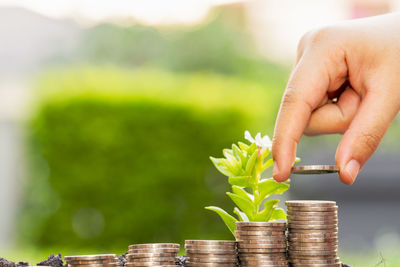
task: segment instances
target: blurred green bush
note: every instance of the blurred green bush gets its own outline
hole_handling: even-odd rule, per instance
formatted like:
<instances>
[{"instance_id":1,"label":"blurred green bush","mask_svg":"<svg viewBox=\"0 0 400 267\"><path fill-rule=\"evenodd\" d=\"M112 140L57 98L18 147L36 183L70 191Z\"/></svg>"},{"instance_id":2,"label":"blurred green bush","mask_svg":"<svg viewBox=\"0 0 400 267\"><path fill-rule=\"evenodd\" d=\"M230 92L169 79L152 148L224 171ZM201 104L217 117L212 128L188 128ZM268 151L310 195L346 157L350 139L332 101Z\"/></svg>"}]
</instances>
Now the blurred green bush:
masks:
<instances>
[{"instance_id":1,"label":"blurred green bush","mask_svg":"<svg viewBox=\"0 0 400 267\"><path fill-rule=\"evenodd\" d=\"M210 74L173 74L153 69L135 71L110 67L80 67L49 72L40 79L37 92L33 119L28 123L29 166L29 180L25 189L25 196L19 218L18 234L20 243L44 247L61 247L97 249L125 249L128 244L144 242L181 242L185 239L200 238L231 238L230 234L216 215L203 210L204 205L217 204L228 210L232 210L232 205L224 193L228 188L225 179L214 170L208 156L219 156L221 149L242 138L245 129L256 130L270 134L280 94L263 84Z\"/></svg>"}]
</instances>

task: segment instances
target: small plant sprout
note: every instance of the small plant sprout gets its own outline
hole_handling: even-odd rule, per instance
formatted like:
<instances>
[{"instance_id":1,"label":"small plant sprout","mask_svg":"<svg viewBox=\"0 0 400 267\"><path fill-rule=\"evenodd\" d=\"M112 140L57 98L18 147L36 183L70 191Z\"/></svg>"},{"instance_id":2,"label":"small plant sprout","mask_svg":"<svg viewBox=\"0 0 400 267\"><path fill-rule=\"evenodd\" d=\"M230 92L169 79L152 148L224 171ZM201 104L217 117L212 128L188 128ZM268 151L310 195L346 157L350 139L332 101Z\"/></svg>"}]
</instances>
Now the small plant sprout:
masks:
<instances>
[{"instance_id":1,"label":"small plant sprout","mask_svg":"<svg viewBox=\"0 0 400 267\"><path fill-rule=\"evenodd\" d=\"M267 169L273 165L273 160L270 155L272 144L270 139L267 135L262 137L259 132L254 139L247 130L244 137L251 143L249 145L241 142L232 145L232 149L223 149L224 158L218 158L210 157L211 161L220 172L229 178L229 182L232 186L232 192L227 192L227 194L236 205L233 212L237 215L237 219L222 209L217 207L211 206L205 208L207 209L216 212L224 222L233 234L236 229L235 221L265 222L286 219L286 215L283 209L277 207L279 200L273 199L266 200L272 195L285 193L284 192L289 189L289 184L276 182L273 178L262 178L262 173ZM301 159L296 158L296 162Z\"/></svg>"}]
</instances>

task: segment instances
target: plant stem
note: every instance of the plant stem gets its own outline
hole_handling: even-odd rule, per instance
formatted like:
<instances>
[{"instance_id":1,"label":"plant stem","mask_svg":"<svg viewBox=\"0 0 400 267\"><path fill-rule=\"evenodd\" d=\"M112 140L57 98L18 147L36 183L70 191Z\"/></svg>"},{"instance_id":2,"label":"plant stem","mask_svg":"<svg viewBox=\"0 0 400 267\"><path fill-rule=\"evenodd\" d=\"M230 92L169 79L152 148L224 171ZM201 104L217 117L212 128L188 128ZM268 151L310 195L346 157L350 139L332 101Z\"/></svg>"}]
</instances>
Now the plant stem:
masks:
<instances>
[{"instance_id":1,"label":"plant stem","mask_svg":"<svg viewBox=\"0 0 400 267\"><path fill-rule=\"evenodd\" d=\"M260 199L259 186L259 182L261 178L262 167L264 159L264 158L261 154L258 158L257 166L255 172L255 182L252 189L253 189L255 209L255 213L258 213L260 209L260 205L262 201L262 199Z\"/></svg>"}]
</instances>

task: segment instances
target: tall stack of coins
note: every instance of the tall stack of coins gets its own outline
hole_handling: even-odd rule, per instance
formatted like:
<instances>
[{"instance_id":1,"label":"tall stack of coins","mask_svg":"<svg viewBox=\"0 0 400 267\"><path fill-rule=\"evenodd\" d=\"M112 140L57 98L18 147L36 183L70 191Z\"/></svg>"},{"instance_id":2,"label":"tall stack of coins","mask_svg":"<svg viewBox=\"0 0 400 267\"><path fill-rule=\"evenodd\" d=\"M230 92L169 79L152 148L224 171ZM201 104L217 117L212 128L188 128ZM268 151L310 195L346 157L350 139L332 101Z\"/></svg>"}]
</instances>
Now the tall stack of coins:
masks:
<instances>
[{"instance_id":1,"label":"tall stack of coins","mask_svg":"<svg viewBox=\"0 0 400 267\"><path fill-rule=\"evenodd\" d=\"M113 267L117 267L119 266L119 262L117 256L114 254L104 254L100 255L87 255L71 256L67 256L64 258L67 264L67 266L73 267L77 267L98 266Z\"/></svg>"},{"instance_id":2,"label":"tall stack of coins","mask_svg":"<svg viewBox=\"0 0 400 267\"><path fill-rule=\"evenodd\" d=\"M310 266L321 266L332 267L341 266L340 260L337 254L338 244L338 219L337 212L338 208L335 201L286 201L288 218L288 252L289 260L293 267Z\"/></svg>"},{"instance_id":3,"label":"tall stack of coins","mask_svg":"<svg viewBox=\"0 0 400 267\"><path fill-rule=\"evenodd\" d=\"M177 255L180 251L180 245L175 243L153 243L149 244L137 244L129 246L128 254L126 256L127 260L126 267L132 267L136 266L147 267L151 266L153 267L157 266L172 267L176 267L175 263Z\"/></svg>"},{"instance_id":4,"label":"tall stack of coins","mask_svg":"<svg viewBox=\"0 0 400 267\"><path fill-rule=\"evenodd\" d=\"M236 222L237 229L235 235L238 242L238 250L239 260L242 266L242 267L251 266L266 266L264 267L273 266L288 266L287 258L286 256L287 244L286 235L285 235L287 226L285 222Z\"/></svg>"},{"instance_id":5,"label":"tall stack of coins","mask_svg":"<svg viewBox=\"0 0 400 267\"><path fill-rule=\"evenodd\" d=\"M186 256L187 254L186 265L188 267L192 267L203 266L201 267L209 266L236 267L238 262L237 258L236 247L236 241L228 241L206 240L186 240L185 242Z\"/></svg>"}]
</instances>

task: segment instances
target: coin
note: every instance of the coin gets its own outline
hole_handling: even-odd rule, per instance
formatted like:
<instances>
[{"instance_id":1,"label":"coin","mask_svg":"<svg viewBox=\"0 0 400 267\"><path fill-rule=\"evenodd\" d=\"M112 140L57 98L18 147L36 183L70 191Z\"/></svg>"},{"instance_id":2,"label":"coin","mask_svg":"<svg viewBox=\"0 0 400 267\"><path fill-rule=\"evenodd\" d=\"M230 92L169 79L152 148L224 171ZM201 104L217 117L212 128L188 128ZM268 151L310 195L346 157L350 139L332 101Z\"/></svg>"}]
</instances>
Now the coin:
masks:
<instances>
[{"instance_id":1,"label":"coin","mask_svg":"<svg viewBox=\"0 0 400 267\"><path fill-rule=\"evenodd\" d=\"M249 244L239 243L238 249L249 248L247 249L256 248L286 248L287 246L287 244L286 243L274 244Z\"/></svg>"},{"instance_id":2,"label":"coin","mask_svg":"<svg viewBox=\"0 0 400 267\"><path fill-rule=\"evenodd\" d=\"M325 207L307 206L298 206L294 207L288 206L287 207L288 212L292 213L297 211L312 212L328 212L337 211L338 207L336 206Z\"/></svg>"},{"instance_id":3,"label":"coin","mask_svg":"<svg viewBox=\"0 0 400 267\"><path fill-rule=\"evenodd\" d=\"M311 222L315 223L316 222L323 224L324 223L330 223L335 222L333 223L338 223L338 218L337 216L325 217L315 217L317 216L311 217L306 217L292 216L288 216L288 223L304 224L308 224Z\"/></svg>"},{"instance_id":4,"label":"coin","mask_svg":"<svg viewBox=\"0 0 400 267\"><path fill-rule=\"evenodd\" d=\"M180 244L174 243L149 243L145 244L137 244L131 245L130 244L129 249L135 249L152 248L180 248Z\"/></svg>"},{"instance_id":5,"label":"coin","mask_svg":"<svg viewBox=\"0 0 400 267\"><path fill-rule=\"evenodd\" d=\"M325 230L334 229L338 229L338 225L336 224L289 224L288 230L289 229L296 229L313 230Z\"/></svg>"},{"instance_id":6,"label":"coin","mask_svg":"<svg viewBox=\"0 0 400 267\"><path fill-rule=\"evenodd\" d=\"M74 260L97 260L104 259L115 258L116 256L116 254L102 254L98 255L86 255L68 256L67 256L63 258L67 261Z\"/></svg>"},{"instance_id":7,"label":"coin","mask_svg":"<svg viewBox=\"0 0 400 267\"><path fill-rule=\"evenodd\" d=\"M176 248L146 248L144 249L129 249L128 252L129 254L140 253L179 253L180 251L180 249Z\"/></svg>"},{"instance_id":8,"label":"coin","mask_svg":"<svg viewBox=\"0 0 400 267\"><path fill-rule=\"evenodd\" d=\"M180 245L175 243L150 243L146 244L135 244L129 246L128 254L126 255L127 263L124 265L128 267L139 266L143 267L150 266L171 266L175 265L176 258L177 254L180 250Z\"/></svg>"},{"instance_id":9,"label":"coin","mask_svg":"<svg viewBox=\"0 0 400 267\"><path fill-rule=\"evenodd\" d=\"M237 263L204 263L200 263L192 262L187 260L185 265L188 267L236 267L237 265Z\"/></svg>"},{"instance_id":10,"label":"coin","mask_svg":"<svg viewBox=\"0 0 400 267\"><path fill-rule=\"evenodd\" d=\"M299 201L286 201L288 216L288 257L293 266L336 266L341 263L337 256L338 244L338 218L337 214L338 208L334 201L326 201L303 200Z\"/></svg>"},{"instance_id":11,"label":"coin","mask_svg":"<svg viewBox=\"0 0 400 267\"><path fill-rule=\"evenodd\" d=\"M236 234L240 236L242 235L245 236L280 236L284 235L284 232L280 231L279 232L275 231L244 231L239 230L235 231L235 235Z\"/></svg>"},{"instance_id":12,"label":"coin","mask_svg":"<svg viewBox=\"0 0 400 267\"><path fill-rule=\"evenodd\" d=\"M336 202L335 201L317 200L289 200L284 203L288 206L297 207L302 207L306 206L308 207L312 206L319 207L327 207L336 206Z\"/></svg>"},{"instance_id":13,"label":"coin","mask_svg":"<svg viewBox=\"0 0 400 267\"><path fill-rule=\"evenodd\" d=\"M236 226L239 227L255 227L259 226L274 227L284 227L286 226L286 222L236 222Z\"/></svg>"},{"instance_id":14,"label":"coin","mask_svg":"<svg viewBox=\"0 0 400 267\"><path fill-rule=\"evenodd\" d=\"M294 174L318 174L335 173L339 172L339 168L337 166L333 165L305 165L303 166L296 166L292 167L291 173Z\"/></svg>"},{"instance_id":15,"label":"coin","mask_svg":"<svg viewBox=\"0 0 400 267\"><path fill-rule=\"evenodd\" d=\"M287 222L236 222L237 229L235 232L235 236L238 243L238 253L242 266L285 266L289 266L286 258L287 244L286 234Z\"/></svg>"},{"instance_id":16,"label":"coin","mask_svg":"<svg viewBox=\"0 0 400 267\"><path fill-rule=\"evenodd\" d=\"M187 258L186 263L187 266L236 266L237 262L237 254L236 250L237 242L235 241L206 240L205 240L185 240L185 246Z\"/></svg>"},{"instance_id":17,"label":"coin","mask_svg":"<svg viewBox=\"0 0 400 267\"><path fill-rule=\"evenodd\" d=\"M118 267L119 263L118 259L115 254L101 254L99 255L86 255L70 256L66 256L65 259L68 266L91 267Z\"/></svg>"},{"instance_id":18,"label":"coin","mask_svg":"<svg viewBox=\"0 0 400 267\"><path fill-rule=\"evenodd\" d=\"M287 240L285 237L279 237L279 239L270 240L266 239L254 239L248 240L250 239L244 239L238 242L241 244L282 244L280 243L286 244Z\"/></svg>"}]
</instances>

